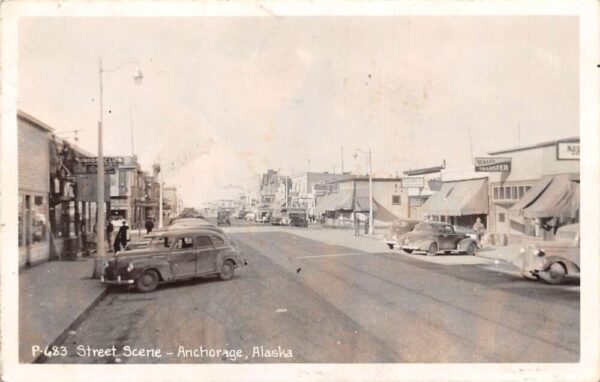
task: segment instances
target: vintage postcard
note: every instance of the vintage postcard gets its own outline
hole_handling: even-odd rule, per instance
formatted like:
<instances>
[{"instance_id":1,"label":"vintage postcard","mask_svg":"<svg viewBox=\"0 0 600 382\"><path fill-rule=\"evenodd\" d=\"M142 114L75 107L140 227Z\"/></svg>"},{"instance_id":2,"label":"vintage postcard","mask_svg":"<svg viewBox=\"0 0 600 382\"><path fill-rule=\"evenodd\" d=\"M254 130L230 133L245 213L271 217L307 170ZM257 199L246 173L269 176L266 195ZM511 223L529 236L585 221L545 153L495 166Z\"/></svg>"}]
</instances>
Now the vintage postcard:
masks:
<instances>
[{"instance_id":1,"label":"vintage postcard","mask_svg":"<svg viewBox=\"0 0 600 382\"><path fill-rule=\"evenodd\" d=\"M599 233L598 2L581 0L572 2L420 1L276 1L158 2L9 1L2 4L0 179L2 334L2 379L8 381L251 381L283 380L426 381L596 381L599 377Z\"/></svg>"}]
</instances>

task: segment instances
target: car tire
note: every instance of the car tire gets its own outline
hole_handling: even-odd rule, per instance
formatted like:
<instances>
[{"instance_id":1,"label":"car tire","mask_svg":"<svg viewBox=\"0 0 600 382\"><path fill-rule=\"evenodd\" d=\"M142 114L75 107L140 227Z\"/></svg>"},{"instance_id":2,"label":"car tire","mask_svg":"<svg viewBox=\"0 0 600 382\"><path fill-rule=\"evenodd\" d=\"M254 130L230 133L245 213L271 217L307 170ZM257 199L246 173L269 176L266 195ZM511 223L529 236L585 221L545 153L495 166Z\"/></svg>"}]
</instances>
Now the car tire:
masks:
<instances>
[{"instance_id":1,"label":"car tire","mask_svg":"<svg viewBox=\"0 0 600 382\"><path fill-rule=\"evenodd\" d=\"M412 254L413 250L411 249L404 249L402 250L408 254Z\"/></svg>"},{"instance_id":2,"label":"car tire","mask_svg":"<svg viewBox=\"0 0 600 382\"><path fill-rule=\"evenodd\" d=\"M389 244L389 242L387 245L391 251L392 250L394 249L394 245L393 244Z\"/></svg>"},{"instance_id":3,"label":"car tire","mask_svg":"<svg viewBox=\"0 0 600 382\"><path fill-rule=\"evenodd\" d=\"M560 263L556 262L551 264L547 271L540 271L538 274L541 279L548 284L555 285L561 284L565 281L567 272L566 268Z\"/></svg>"},{"instance_id":4,"label":"car tire","mask_svg":"<svg viewBox=\"0 0 600 382\"><path fill-rule=\"evenodd\" d=\"M467 256L474 256L476 251L477 247L475 243L471 242L468 246L465 252Z\"/></svg>"},{"instance_id":5,"label":"car tire","mask_svg":"<svg viewBox=\"0 0 600 382\"><path fill-rule=\"evenodd\" d=\"M429 247L428 248L427 253L426 251L427 256L435 256L438 250L438 247L436 243L431 243Z\"/></svg>"},{"instance_id":6,"label":"car tire","mask_svg":"<svg viewBox=\"0 0 600 382\"><path fill-rule=\"evenodd\" d=\"M140 292L144 293L153 291L157 288L159 281L159 277L158 273L154 270L146 270L140 275L136 281L136 289Z\"/></svg>"},{"instance_id":7,"label":"car tire","mask_svg":"<svg viewBox=\"0 0 600 382\"><path fill-rule=\"evenodd\" d=\"M231 260L228 260L224 261L219 272L218 277L220 280L225 281L232 279L234 274L234 264Z\"/></svg>"}]
</instances>

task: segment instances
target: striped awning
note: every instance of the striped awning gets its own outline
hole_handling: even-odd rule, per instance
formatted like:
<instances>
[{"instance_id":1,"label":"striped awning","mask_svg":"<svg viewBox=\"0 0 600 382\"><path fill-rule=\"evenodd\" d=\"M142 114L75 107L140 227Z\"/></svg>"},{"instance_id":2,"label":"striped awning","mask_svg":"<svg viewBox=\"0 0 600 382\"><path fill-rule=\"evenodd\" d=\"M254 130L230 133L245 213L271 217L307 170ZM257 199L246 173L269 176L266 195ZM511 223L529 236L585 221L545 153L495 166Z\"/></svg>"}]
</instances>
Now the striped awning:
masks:
<instances>
[{"instance_id":1,"label":"striped awning","mask_svg":"<svg viewBox=\"0 0 600 382\"><path fill-rule=\"evenodd\" d=\"M573 180L573 174L562 174L560 175L546 176L541 179L524 195L522 199L510 208L509 213L514 216L523 216L529 218L560 217L577 217L580 205L580 184Z\"/></svg>"},{"instance_id":2,"label":"striped awning","mask_svg":"<svg viewBox=\"0 0 600 382\"><path fill-rule=\"evenodd\" d=\"M357 190L356 195L356 203L354 203L353 190L338 190L340 191L331 193L318 200L315 209L315 214L322 214L328 211L369 211L369 199L368 190L366 193L361 190ZM376 212L377 208L375 199L373 199L373 211Z\"/></svg>"},{"instance_id":3,"label":"striped awning","mask_svg":"<svg viewBox=\"0 0 600 382\"><path fill-rule=\"evenodd\" d=\"M428 198L428 199L421 207L421 211L426 214L432 215L453 216L458 216L484 214L488 214L489 209L488 204L488 195L487 178L481 178L467 180L447 182L443 182L441 189Z\"/></svg>"}]
</instances>

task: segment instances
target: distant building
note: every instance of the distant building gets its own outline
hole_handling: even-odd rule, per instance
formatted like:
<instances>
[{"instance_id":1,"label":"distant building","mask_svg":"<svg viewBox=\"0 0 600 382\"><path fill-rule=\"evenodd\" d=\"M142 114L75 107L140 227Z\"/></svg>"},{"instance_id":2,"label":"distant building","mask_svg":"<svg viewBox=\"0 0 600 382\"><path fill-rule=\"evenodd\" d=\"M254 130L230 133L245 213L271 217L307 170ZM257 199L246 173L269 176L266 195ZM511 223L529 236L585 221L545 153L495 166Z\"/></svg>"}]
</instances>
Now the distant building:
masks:
<instances>
[{"instance_id":1,"label":"distant building","mask_svg":"<svg viewBox=\"0 0 600 382\"><path fill-rule=\"evenodd\" d=\"M334 190L318 200L315 209L315 215L322 216L327 224L340 225L353 225L354 213L359 213L362 219L369 215L369 178L365 176L355 176L351 178L328 182L331 186L335 185ZM391 222L400 218L408 218L409 214L408 193L407 189L402 187L401 178L372 178L373 215L375 222Z\"/></svg>"},{"instance_id":2,"label":"distant building","mask_svg":"<svg viewBox=\"0 0 600 382\"><path fill-rule=\"evenodd\" d=\"M323 196L332 190L332 182L334 181L352 178L349 173L339 174L324 172L302 172L291 175L291 189L290 194L291 204L294 206L306 207L308 214L313 214L317 199Z\"/></svg>"}]
</instances>

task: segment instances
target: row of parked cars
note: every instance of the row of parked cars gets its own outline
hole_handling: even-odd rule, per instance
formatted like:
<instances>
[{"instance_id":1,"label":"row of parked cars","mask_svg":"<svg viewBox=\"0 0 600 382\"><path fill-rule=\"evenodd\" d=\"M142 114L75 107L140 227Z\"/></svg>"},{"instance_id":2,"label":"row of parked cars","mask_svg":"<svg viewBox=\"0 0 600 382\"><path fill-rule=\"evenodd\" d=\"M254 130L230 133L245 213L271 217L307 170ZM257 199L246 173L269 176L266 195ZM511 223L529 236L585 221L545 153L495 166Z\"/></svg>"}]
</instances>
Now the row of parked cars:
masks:
<instances>
[{"instance_id":1,"label":"row of parked cars","mask_svg":"<svg viewBox=\"0 0 600 382\"><path fill-rule=\"evenodd\" d=\"M570 224L559 228L553 240L520 247L516 262L523 277L530 279L539 279L549 284L563 284L569 275L579 277L580 271L580 233L579 224ZM457 253L469 255L475 255L479 245L478 241L474 232L457 232L452 225L446 223L412 220L400 220L393 223L385 237L384 241L390 249L400 249L407 253L423 253L429 256L434 256L441 253Z\"/></svg>"},{"instance_id":2,"label":"row of parked cars","mask_svg":"<svg viewBox=\"0 0 600 382\"><path fill-rule=\"evenodd\" d=\"M222 229L201 218L193 217L180 217L172 220L169 226L152 232L137 242L129 243L125 251L118 252L104 263L101 282L110 285L123 285L134 286L139 292L149 292L155 290L159 284L199 277L216 276L222 280L228 280L233 277L235 269L248 265L245 256L233 240L226 235Z\"/></svg>"}]
</instances>

